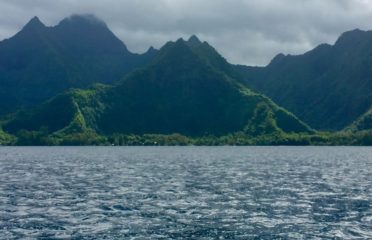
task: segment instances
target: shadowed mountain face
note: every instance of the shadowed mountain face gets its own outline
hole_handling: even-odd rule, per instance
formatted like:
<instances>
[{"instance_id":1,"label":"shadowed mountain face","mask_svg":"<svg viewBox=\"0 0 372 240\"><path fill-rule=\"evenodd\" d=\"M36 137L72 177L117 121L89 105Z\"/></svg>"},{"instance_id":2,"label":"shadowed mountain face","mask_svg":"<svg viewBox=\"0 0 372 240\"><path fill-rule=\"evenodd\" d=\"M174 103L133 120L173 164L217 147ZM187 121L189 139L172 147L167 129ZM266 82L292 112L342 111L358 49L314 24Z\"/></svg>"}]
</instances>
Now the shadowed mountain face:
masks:
<instances>
[{"instance_id":1,"label":"shadowed mountain face","mask_svg":"<svg viewBox=\"0 0 372 240\"><path fill-rule=\"evenodd\" d=\"M278 54L267 67L259 68L239 66L235 68L242 73L244 81L249 87L265 94L271 98L277 103L291 111L314 128L325 130L339 130L350 124L372 106L372 31L366 31L354 30L343 34L333 46L324 44L302 55L294 56Z\"/></svg>"},{"instance_id":2,"label":"shadowed mountain face","mask_svg":"<svg viewBox=\"0 0 372 240\"><path fill-rule=\"evenodd\" d=\"M178 133L190 136L215 135L222 135L240 131L254 136L264 134L291 132L310 132L310 129L293 115L279 107L267 98L251 91L227 74L230 68L222 71L220 67L225 65L226 61L208 44L200 42L196 37L192 37L189 41L179 40L175 42L169 42L157 53L155 58L146 67L133 72L115 86L109 87L100 86L87 90L75 90L62 94L34 110L16 114L4 127L7 132L15 133L21 129L32 130L49 129L51 133L66 134L91 128L101 134L109 135L116 133L134 134L155 133L163 134ZM59 108L66 113L62 116L53 110Z\"/></svg>"},{"instance_id":3,"label":"shadowed mountain face","mask_svg":"<svg viewBox=\"0 0 372 240\"><path fill-rule=\"evenodd\" d=\"M47 27L35 16L21 31L11 38L0 42L0 115L14 111L21 107L33 106L42 102L71 87L83 88L95 82L104 83L112 83L136 67L141 66L150 60L157 50L152 50L142 55L134 54L128 51L126 47L107 27L105 23L91 15L76 15L62 20L56 27Z\"/></svg>"}]
</instances>

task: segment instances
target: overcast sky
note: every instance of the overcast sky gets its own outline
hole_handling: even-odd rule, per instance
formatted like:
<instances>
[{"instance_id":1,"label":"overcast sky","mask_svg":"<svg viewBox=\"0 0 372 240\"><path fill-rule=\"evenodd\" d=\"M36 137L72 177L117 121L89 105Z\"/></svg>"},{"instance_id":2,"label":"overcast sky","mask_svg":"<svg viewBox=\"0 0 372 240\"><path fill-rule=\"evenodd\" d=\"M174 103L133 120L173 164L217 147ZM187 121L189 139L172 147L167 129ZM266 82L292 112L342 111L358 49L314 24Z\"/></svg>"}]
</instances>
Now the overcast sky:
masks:
<instances>
[{"instance_id":1,"label":"overcast sky","mask_svg":"<svg viewBox=\"0 0 372 240\"><path fill-rule=\"evenodd\" d=\"M160 47L166 42L181 37L187 38L194 33L202 40L208 41L213 46L232 63L237 63L251 65L266 65L277 53L294 54L299 54L311 49L321 43L333 43L342 32L357 28L364 30L372 29L372 0L204 0L0 0L0 39L8 38L20 30L27 21L34 16L38 16L43 23L50 26L57 24L63 18L73 14L81 14L92 13L106 22L109 27L128 47L133 52L144 52L149 46Z\"/></svg>"}]
</instances>

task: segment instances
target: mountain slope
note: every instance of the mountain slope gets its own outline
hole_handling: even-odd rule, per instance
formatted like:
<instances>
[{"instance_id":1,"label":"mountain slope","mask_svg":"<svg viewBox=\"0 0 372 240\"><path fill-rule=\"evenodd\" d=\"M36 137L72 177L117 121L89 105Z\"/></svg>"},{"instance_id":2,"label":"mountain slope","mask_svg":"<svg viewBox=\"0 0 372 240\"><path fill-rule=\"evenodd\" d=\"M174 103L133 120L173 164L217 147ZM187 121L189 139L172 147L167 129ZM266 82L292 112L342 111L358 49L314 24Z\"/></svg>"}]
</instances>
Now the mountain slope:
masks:
<instances>
[{"instance_id":1,"label":"mountain slope","mask_svg":"<svg viewBox=\"0 0 372 240\"><path fill-rule=\"evenodd\" d=\"M355 132L360 131L368 130L372 130L372 106L371 109L358 118L358 119L345 129L346 130L350 130Z\"/></svg>"},{"instance_id":2,"label":"mountain slope","mask_svg":"<svg viewBox=\"0 0 372 240\"><path fill-rule=\"evenodd\" d=\"M76 130L92 129L100 134L109 135L117 133L132 134L142 134L147 133L164 134L179 133L190 136L221 135L240 131L253 136L265 134L288 132L310 132L311 130L293 115L276 105L267 98L251 91L216 67L215 61L221 56L201 54L211 49L209 45L197 42L192 38L188 41L180 40L168 43L159 51L154 59L147 67L134 71L114 87L104 87L100 86L89 90L78 90L70 91L53 99L37 109L23 113L17 113L4 126L4 130L13 134L23 129L37 131L44 128L53 133ZM55 110L60 105L61 98L65 100L62 117Z\"/></svg>"},{"instance_id":3,"label":"mountain slope","mask_svg":"<svg viewBox=\"0 0 372 240\"><path fill-rule=\"evenodd\" d=\"M76 15L62 20L56 27L47 27L36 17L30 20L21 31L11 38L0 42L0 115L14 111L21 107L33 106L42 102L71 87L85 87L94 82L111 83L117 80L136 67L141 66L150 60L155 55L154 50L142 55L134 54L128 51L126 47L108 28L102 21L90 15Z\"/></svg>"},{"instance_id":4,"label":"mountain slope","mask_svg":"<svg viewBox=\"0 0 372 240\"><path fill-rule=\"evenodd\" d=\"M243 75L242 79L249 87L265 94L271 98L277 103L291 111L314 128L325 130L339 130L350 124L358 117L369 109L372 104L372 31L366 31L354 30L343 34L333 46L324 44L302 55L294 56L280 54L274 58L268 66L260 68L237 66L236 69Z\"/></svg>"}]
</instances>

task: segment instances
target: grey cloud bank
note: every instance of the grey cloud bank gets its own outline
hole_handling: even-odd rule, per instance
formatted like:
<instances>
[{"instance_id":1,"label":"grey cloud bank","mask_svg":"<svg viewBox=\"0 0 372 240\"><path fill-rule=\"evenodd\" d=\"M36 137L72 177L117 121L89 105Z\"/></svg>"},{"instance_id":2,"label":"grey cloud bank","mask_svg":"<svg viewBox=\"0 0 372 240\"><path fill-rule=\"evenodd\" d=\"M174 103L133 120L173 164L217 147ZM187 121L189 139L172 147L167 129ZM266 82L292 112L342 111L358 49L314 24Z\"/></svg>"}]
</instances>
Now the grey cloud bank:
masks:
<instances>
[{"instance_id":1,"label":"grey cloud bank","mask_svg":"<svg viewBox=\"0 0 372 240\"><path fill-rule=\"evenodd\" d=\"M30 19L34 16L38 16L46 25L56 25L61 20L69 15L76 14L92 13L106 22L109 27L128 47L132 52L145 52L149 46L160 47L166 42L181 37L187 38L194 33L212 45L232 63L251 65L266 65L277 53L294 54L300 54L312 48L321 43L333 43L342 32L357 28L367 30L372 29L372 0L262 0L258 1L238 0L140 0L32 0L0 0L0 39L8 38L16 33Z\"/></svg>"}]
</instances>

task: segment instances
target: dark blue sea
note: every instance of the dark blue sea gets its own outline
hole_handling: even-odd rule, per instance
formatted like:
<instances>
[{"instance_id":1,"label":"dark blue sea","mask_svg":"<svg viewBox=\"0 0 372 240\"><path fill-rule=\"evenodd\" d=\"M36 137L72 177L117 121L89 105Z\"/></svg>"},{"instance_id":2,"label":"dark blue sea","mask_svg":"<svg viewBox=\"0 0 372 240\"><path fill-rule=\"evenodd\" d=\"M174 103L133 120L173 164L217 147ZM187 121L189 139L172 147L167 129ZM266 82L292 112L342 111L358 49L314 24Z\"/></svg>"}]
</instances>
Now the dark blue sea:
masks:
<instances>
[{"instance_id":1,"label":"dark blue sea","mask_svg":"<svg viewBox=\"0 0 372 240\"><path fill-rule=\"evenodd\" d=\"M372 239L372 148L362 147L0 147L0 239Z\"/></svg>"}]
</instances>

